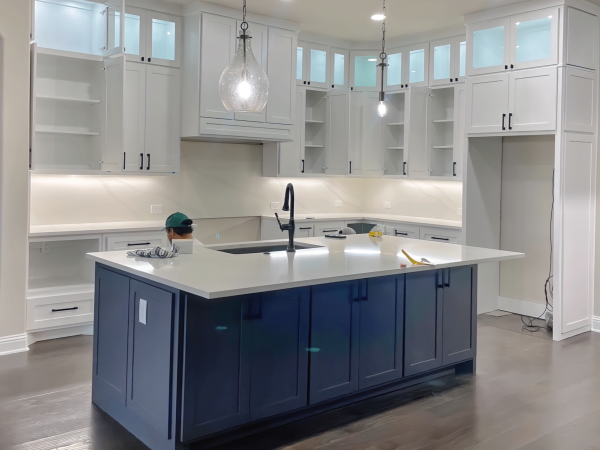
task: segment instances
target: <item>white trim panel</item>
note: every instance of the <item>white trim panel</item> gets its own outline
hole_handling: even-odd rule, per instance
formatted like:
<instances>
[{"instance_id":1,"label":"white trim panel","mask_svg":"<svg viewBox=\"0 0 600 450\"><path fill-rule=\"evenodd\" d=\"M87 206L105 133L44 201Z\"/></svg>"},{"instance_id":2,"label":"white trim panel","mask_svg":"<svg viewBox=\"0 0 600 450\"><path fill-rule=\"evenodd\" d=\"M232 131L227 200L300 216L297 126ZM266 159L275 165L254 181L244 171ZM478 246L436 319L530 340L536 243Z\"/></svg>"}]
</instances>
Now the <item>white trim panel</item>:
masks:
<instances>
[{"instance_id":1,"label":"white trim panel","mask_svg":"<svg viewBox=\"0 0 600 450\"><path fill-rule=\"evenodd\" d=\"M515 314L524 315L530 317L538 317L542 315L545 309L545 304L537 303L521 300L498 296L498 309L504 311L510 312Z\"/></svg>"},{"instance_id":2,"label":"white trim panel","mask_svg":"<svg viewBox=\"0 0 600 450\"><path fill-rule=\"evenodd\" d=\"M0 355L6 355L20 352L29 351L28 344L27 336L24 332L23 334L12 335L10 336L0 337Z\"/></svg>"}]
</instances>

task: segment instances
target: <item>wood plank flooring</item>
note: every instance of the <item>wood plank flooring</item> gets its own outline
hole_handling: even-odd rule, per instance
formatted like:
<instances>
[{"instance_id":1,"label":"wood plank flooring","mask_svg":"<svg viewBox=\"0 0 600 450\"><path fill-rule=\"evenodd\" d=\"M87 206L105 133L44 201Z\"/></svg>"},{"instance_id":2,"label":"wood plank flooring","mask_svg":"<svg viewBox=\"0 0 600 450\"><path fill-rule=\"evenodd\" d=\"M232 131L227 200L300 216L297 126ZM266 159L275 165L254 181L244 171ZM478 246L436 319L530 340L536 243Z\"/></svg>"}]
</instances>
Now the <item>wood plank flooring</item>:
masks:
<instances>
[{"instance_id":1,"label":"wood plank flooring","mask_svg":"<svg viewBox=\"0 0 600 450\"><path fill-rule=\"evenodd\" d=\"M600 333L589 333L557 343L549 340L546 333L522 333L518 316L485 316L480 316L477 376L449 376L418 386L365 401L216 448L220 450L268 450L275 449L298 450L451 450L466 449L505 450L600 450ZM136 450L147 449L138 440L91 403L91 337L81 336L33 344L29 352L0 357L0 450ZM203 448L197 444L193 450Z\"/></svg>"}]
</instances>

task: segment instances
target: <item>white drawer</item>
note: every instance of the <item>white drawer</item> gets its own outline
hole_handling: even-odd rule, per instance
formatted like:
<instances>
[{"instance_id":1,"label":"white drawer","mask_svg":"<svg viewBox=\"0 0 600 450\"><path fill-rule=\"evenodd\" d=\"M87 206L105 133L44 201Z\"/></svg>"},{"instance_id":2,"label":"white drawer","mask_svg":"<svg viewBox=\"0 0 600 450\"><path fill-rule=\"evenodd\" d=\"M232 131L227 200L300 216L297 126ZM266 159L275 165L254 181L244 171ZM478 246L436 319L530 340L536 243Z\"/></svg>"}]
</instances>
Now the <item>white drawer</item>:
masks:
<instances>
[{"instance_id":1,"label":"white drawer","mask_svg":"<svg viewBox=\"0 0 600 450\"><path fill-rule=\"evenodd\" d=\"M385 228L385 234L387 235L405 238L418 239L420 238L420 234L419 227L414 225L388 222L384 222L383 225Z\"/></svg>"},{"instance_id":2,"label":"white drawer","mask_svg":"<svg viewBox=\"0 0 600 450\"><path fill-rule=\"evenodd\" d=\"M341 229L344 228L344 221L337 221L335 222L318 222L314 224L314 235L315 237L328 235L333 234L338 234Z\"/></svg>"},{"instance_id":3,"label":"white drawer","mask_svg":"<svg viewBox=\"0 0 600 450\"><path fill-rule=\"evenodd\" d=\"M114 235L107 235L106 238L105 247L106 251L123 250L128 250L144 248L150 248L158 246L165 247L168 245L168 240L165 232L145 232L141 233L133 233Z\"/></svg>"},{"instance_id":4,"label":"white drawer","mask_svg":"<svg viewBox=\"0 0 600 450\"><path fill-rule=\"evenodd\" d=\"M311 225L304 223L298 223L300 224L296 224L296 228L295 237L313 237L314 235L314 225L310 224Z\"/></svg>"},{"instance_id":5,"label":"white drawer","mask_svg":"<svg viewBox=\"0 0 600 450\"><path fill-rule=\"evenodd\" d=\"M420 239L424 240L428 240L436 242L449 243L455 244L459 243L461 232L460 230L449 229L432 227L420 227Z\"/></svg>"},{"instance_id":6,"label":"white drawer","mask_svg":"<svg viewBox=\"0 0 600 450\"><path fill-rule=\"evenodd\" d=\"M76 325L93 322L94 310L94 292L91 292L69 295L35 298L27 299L27 330L36 330L68 326Z\"/></svg>"}]
</instances>

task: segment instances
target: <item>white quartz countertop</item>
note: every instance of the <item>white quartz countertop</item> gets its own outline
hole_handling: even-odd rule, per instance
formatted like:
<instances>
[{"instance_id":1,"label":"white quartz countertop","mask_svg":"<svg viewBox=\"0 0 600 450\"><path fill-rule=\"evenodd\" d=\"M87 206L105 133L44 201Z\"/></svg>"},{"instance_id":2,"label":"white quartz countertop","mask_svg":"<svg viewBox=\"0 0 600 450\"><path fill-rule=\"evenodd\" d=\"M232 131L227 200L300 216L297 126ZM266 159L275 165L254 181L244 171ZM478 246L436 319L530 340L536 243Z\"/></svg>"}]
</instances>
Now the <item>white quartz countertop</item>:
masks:
<instances>
[{"instance_id":1,"label":"white quartz countertop","mask_svg":"<svg viewBox=\"0 0 600 450\"><path fill-rule=\"evenodd\" d=\"M409 216L395 215L364 213L341 213L337 214L329 213L322 213L318 214L295 214L295 222L309 222L346 220L364 220L397 222L404 223L408 223L417 225L434 226L457 229L462 229L462 220L456 220L439 219ZM266 219L271 219L275 220L274 214L270 215L262 215L261 218ZM279 214L280 219L289 220L288 214Z\"/></svg>"},{"instance_id":2,"label":"white quartz countertop","mask_svg":"<svg viewBox=\"0 0 600 450\"><path fill-rule=\"evenodd\" d=\"M214 249L260 246L270 243L286 243L286 240L203 246L195 247L194 254L180 255L171 259L154 259L128 256L126 251L90 253L86 257L108 266L178 289L207 298L217 298L380 276L522 258L525 254L389 236L374 238L367 235L351 235L344 239L330 239L322 237L296 239L296 242L323 246L290 253L284 251L253 254L228 254ZM412 266L402 253L403 248L415 259L426 258L436 266ZM400 264L407 264L407 268L401 268Z\"/></svg>"},{"instance_id":3,"label":"white quartz countertop","mask_svg":"<svg viewBox=\"0 0 600 450\"><path fill-rule=\"evenodd\" d=\"M156 221L139 221L117 222L90 223L72 224L36 225L30 227L30 237L43 237L65 235L75 235L101 233L156 231L164 229L165 220L158 220Z\"/></svg>"}]
</instances>

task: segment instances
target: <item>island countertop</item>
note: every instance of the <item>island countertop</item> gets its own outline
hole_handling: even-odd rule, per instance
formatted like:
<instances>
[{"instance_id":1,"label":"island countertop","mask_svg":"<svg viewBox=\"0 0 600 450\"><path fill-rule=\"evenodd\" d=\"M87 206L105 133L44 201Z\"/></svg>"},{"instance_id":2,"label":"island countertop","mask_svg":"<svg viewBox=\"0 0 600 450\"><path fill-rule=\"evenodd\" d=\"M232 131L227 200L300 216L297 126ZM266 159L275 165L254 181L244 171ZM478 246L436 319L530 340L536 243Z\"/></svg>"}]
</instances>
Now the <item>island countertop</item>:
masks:
<instances>
[{"instance_id":1,"label":"island countertop","mask_svg":"<svg viewBox=\"0 0 600 450\"><path fill-rule=\"evenodd\" d=\"M220 249L259 246L271 243L286 243L286 240L249 242L223 245L196 246L193 254L182 254L170 259L154 259L128 256L126 251L89 253L87 257L97 262L134 275L209 299L225 297L366 278L484 263L488 262L522 258L524 254L497 250L387 236L375 238L364 235L351 235L344 239L332 239L321 237L296 239L296 243L318 245L323 247L299 250L295 253L279 252L247 254L230 254L215 250ZM403 248L415 259L427 258L434 266L413 266L402 253ZM400 264L407 264L405 269Z\"/></svg>"}]
</instances>

